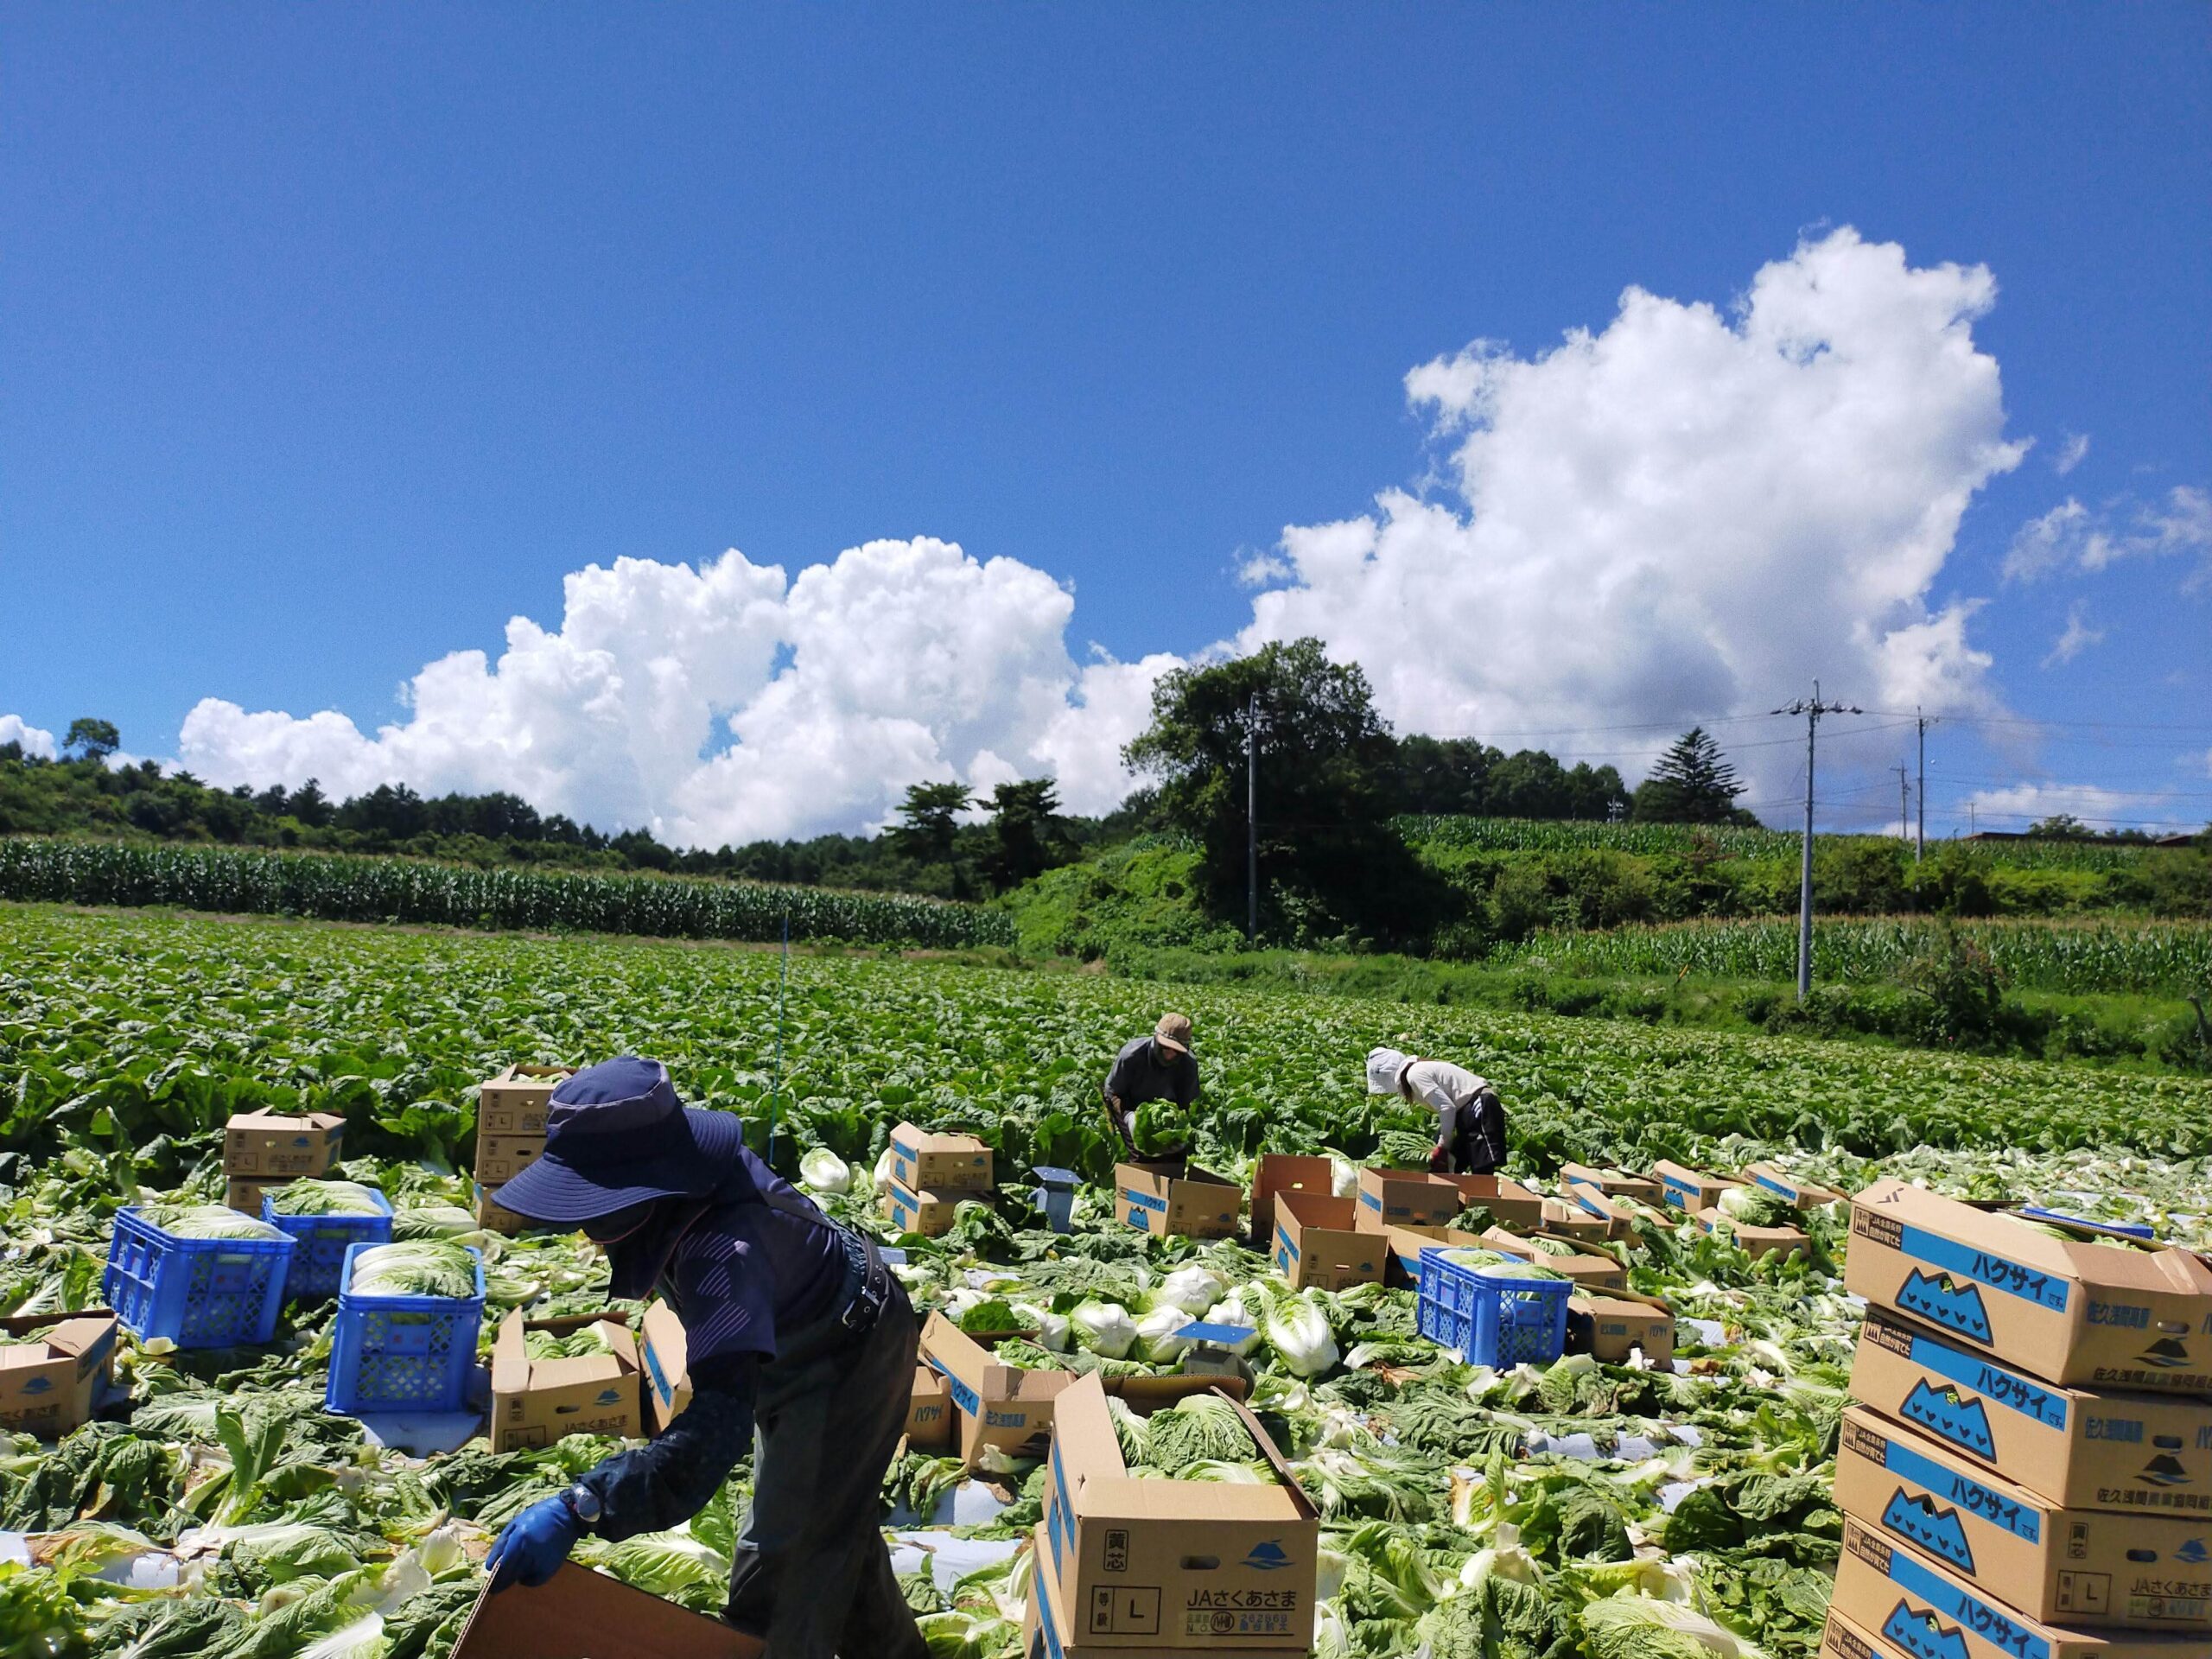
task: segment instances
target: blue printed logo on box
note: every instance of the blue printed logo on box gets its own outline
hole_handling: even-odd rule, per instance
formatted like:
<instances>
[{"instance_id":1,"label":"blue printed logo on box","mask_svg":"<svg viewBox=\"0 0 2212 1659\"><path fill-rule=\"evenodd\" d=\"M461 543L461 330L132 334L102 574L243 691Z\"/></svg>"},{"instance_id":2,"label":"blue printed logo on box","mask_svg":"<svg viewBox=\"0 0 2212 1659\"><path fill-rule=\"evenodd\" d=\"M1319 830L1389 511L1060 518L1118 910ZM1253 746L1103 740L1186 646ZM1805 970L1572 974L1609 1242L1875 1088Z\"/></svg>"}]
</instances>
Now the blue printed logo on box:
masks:
<instances>
[{"instance_id":1,"label":"blue printed logo on box","mask_svg":"<svg viewBox=\"0 0 2212 1659\"><path fill-rule=\"evenodd\" d=\"M1884 1623L1880 1634L1917 1659L1967 1659L1968 1649L1962 1631L1941 1632L1930 1614L1915 1614L1906 1601L1901 1599Z\"/></svg>"},{"instance_id":2,"label":"blue printed logo on box","mask_svg":"<svg viewBox=\"0 0 2212 1659\"><path fill-rule=\"evenodd\" d=\"M1898 1305L1908 1312L1918 1313L1946 1330L1956 1332L1985 1344L1993 1338L1984 1303L1978 1290L1973 1285L1955 1286L1948 1275L1931 1276L1915 1268L1898 1294Z\"/></svg>"},{"instance_id":3,"label":"blue printed logo on box","mask_svg":"<svg viewBox=\"0 0 2212 1659\"><path fill-rule=\"evenodd\" d=\"M1291 1567L1294 1563L1278 1541L1267 1541L1257 1545L1249 1552L1243 1563L1245 1567L1263 1571L1272 1571Z\"/></svg>"}]
</instances>

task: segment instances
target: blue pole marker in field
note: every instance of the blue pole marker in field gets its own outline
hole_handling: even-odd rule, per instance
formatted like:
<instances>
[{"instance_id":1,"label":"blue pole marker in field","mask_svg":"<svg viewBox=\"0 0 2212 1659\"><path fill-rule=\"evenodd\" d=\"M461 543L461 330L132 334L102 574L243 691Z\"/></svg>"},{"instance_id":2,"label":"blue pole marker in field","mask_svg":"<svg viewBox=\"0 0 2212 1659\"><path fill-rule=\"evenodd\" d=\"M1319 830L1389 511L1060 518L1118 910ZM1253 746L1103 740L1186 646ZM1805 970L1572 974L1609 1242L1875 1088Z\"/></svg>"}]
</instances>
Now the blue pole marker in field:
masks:
<instances>
[{"instance_id":1,"label":"blue pole marker in field","mask_svg":"<svg viewBox=\"0 0 2212 1659\"><path fill-rule=\"evenodd\" d=\"M781 1099L784 1065L784 1035L788 982L790 931L790 918L787 908L783 916L774 1064L774 1079L772 1090L769 1129L767 1139L767 1161L772 1168L777 1168L782 1160Z\"/></svg>"}]
</instances>

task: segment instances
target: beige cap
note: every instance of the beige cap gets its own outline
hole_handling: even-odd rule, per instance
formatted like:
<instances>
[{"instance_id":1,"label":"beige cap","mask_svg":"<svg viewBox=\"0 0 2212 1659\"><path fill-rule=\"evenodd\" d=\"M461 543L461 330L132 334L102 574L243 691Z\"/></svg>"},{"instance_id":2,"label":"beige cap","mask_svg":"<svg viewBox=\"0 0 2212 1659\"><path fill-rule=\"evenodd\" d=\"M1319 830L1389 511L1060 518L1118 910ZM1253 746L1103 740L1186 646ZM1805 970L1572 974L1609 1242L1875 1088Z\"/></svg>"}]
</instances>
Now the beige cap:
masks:
<instances>
[{"instance_id":1,"label":"beige cap","mask_svg":"<svg viewBox=\"0 0 2212 1659\"><path fill-rule=\"evenodd\" d=\"M1155 1026L1154 1040L1163 1046L1183 1053L1189 1053L1192 1036L1192 1023L1188 1017L1181 1014L1170 1012L1162 1015Z\"/></svg>"}]
</instances>

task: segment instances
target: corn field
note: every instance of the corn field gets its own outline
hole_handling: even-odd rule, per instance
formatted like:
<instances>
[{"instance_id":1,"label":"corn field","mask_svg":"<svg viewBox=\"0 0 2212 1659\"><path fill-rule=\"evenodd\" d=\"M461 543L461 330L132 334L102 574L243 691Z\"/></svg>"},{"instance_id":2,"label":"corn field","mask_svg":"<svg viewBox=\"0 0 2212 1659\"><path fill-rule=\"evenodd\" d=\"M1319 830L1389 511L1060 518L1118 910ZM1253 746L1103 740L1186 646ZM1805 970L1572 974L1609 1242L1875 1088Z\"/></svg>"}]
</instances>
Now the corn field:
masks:
<instances>
[{"instance_id":1,"label":"corn field","mask_svg":"<svg viewBox=\"0 0 2212 1659\"><path fill-rule=\"evenodd\" d=\"M1611 823L1407 815L1394 822L1408 843L1476 851L1555 853L1599 849L1646 855L1685 855L1702 846L1722 856L1758 860L1796 859L1801 852L1797 833L1758 828L1638 823ZM1946 841L1929 843L1930 857L1942 851L2012 867L2108 870L2125 868L2163 850L2139 844L2061 841L1967 842ZM1857 842L1896 845L1893 836L1819 835L1815 840L1823 844Z\"/></svg>"},{"instance_id":2,"label":"corn field","mask_svg":"<svg viewBox=\"0 0 2212 1659\"><path fill-rule=\"evenodd\" d=\"M2136 993L2175 996L2212 989L2212 926L2201 923L2056 924L2039 921L1983 921L1957 924L1959 932L1988 951L2014 988L2071 993ZM1796 928L1794 920L1696 922L1594 932L1547 932L1491 953L1491 963L1593 977L1691 975L1720 979L1790 981L1796 971ZM1823 980L1867 982L1891 979L1904 963L1937 938L1942 924L1924 917L1820 921L1815 930L1815 972Z\"/></svg>"},{"instance_id":3,"label":"corn field","mask_svg":"<svg viewBox=\"0 0 2212 1659\"><path fill-rule=\"evenodd\" d=\"M779 938L787 918L792 938L954 948L1010 944L1015 937L1009 916L978 906L915 898L643 874L488 870L388 857L12 838L0 841L0 899L110 906L170 906L205 911L289 915L341 921L442 925L503 930L587 931L765 942Z\"/></svg>"}]
</instances>

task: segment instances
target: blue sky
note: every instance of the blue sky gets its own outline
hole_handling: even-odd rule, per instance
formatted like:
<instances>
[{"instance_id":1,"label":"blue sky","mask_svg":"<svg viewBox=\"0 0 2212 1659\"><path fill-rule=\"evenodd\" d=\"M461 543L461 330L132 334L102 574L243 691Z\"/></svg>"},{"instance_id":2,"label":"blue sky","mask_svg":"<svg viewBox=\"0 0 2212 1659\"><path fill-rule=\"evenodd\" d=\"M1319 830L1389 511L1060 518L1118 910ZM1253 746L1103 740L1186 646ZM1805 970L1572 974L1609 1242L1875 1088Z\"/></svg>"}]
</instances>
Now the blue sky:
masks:
<instances>
[{"instance_id":1,"label":"blue sky","mask_svg":"<svg viewBox=\"0 0 2212 1659\"><path fill-rule=\"evenodd\" d=\"M130 748L227 779L296 771L492 787L707 838L868 821L890 787L943 767L978 779L1057 766L1083 799L1112 792L1108 687L1080 681L1094 643L1122 664L1259 636L1248 566L1297 527L1356 518L1396 489L1478 524L1505 469L1580 440L1529 423L1479 466L1461 454L1465 410L1408 401L1406 375L1482 339L1533 365L1576 327L1605 334L1627 288L1727 315L1762 269L1846 226L1917 270L1986 267L1995 302L1973 302L1971 346L2001 375L2002 466L1959 459L1993 430L1994 389L1928 437L1931 498L1963 492L1906 608L1800 626L1785 659L1741 645L1765 620L1690 594L1734 681L1624 634L1636 676L1401 677L1384 698L1397 721L1640 762L1641 727L1707 716L1760 750L1757 799L1791 794L1782 732L1747 716L1801 692L1777 661L1859 702L1896 702L1848 632L1961 616L1942 681L1983 723L1946 733L1930 804L1947 823L1978 790L1986 811L2101 804L2115 817L2212 817L2212 591L2190 493L2211 486L2212 10L2140 4L2059 8L765 9L10 9L0 21L0 592L17 620L0 674L0 713L57 733L79 713L117 719ZM804 620L702 623L682 711L644 709L652 632L752 591L615 593L620 640L544 670L570 690L531 701L472 682L502 743L372 740L423 714L424 666L466 649L500 655L512 615L562 633L565 577L622 558L702 567L728 547L792 575L874 540L925 537L1042 574L1053 590L914 555L825 574ZM1535 506L1512 594L1395 595L1405 623L1332 639L1378 675L1394 652L1510 663L1533 634L1579 623L1520 597L1543 577L1548 522ZM1838 822L1877 800L1894 732L1839 740ZM894 658L960 653L976 677L862 683L829 658ZM358 735L212 718L184 732L203 698L253 715L339 711ZM808 747L844 757L840 788L809 796ZM614 675L627 711L596 725L559 696L605 700ZM943 608L973 609L979 633L931 636ZM1049 735L1049 696L1096 715ZM1618 548L1558 584L1619 578ZM1532 384L1524 422L1570 420ZM1481 536L1440 559L1502 557ZM753 769L695 774L734 748ZM999 695L1028 712L968 719Z\"/></svg>"}]
</instances>

